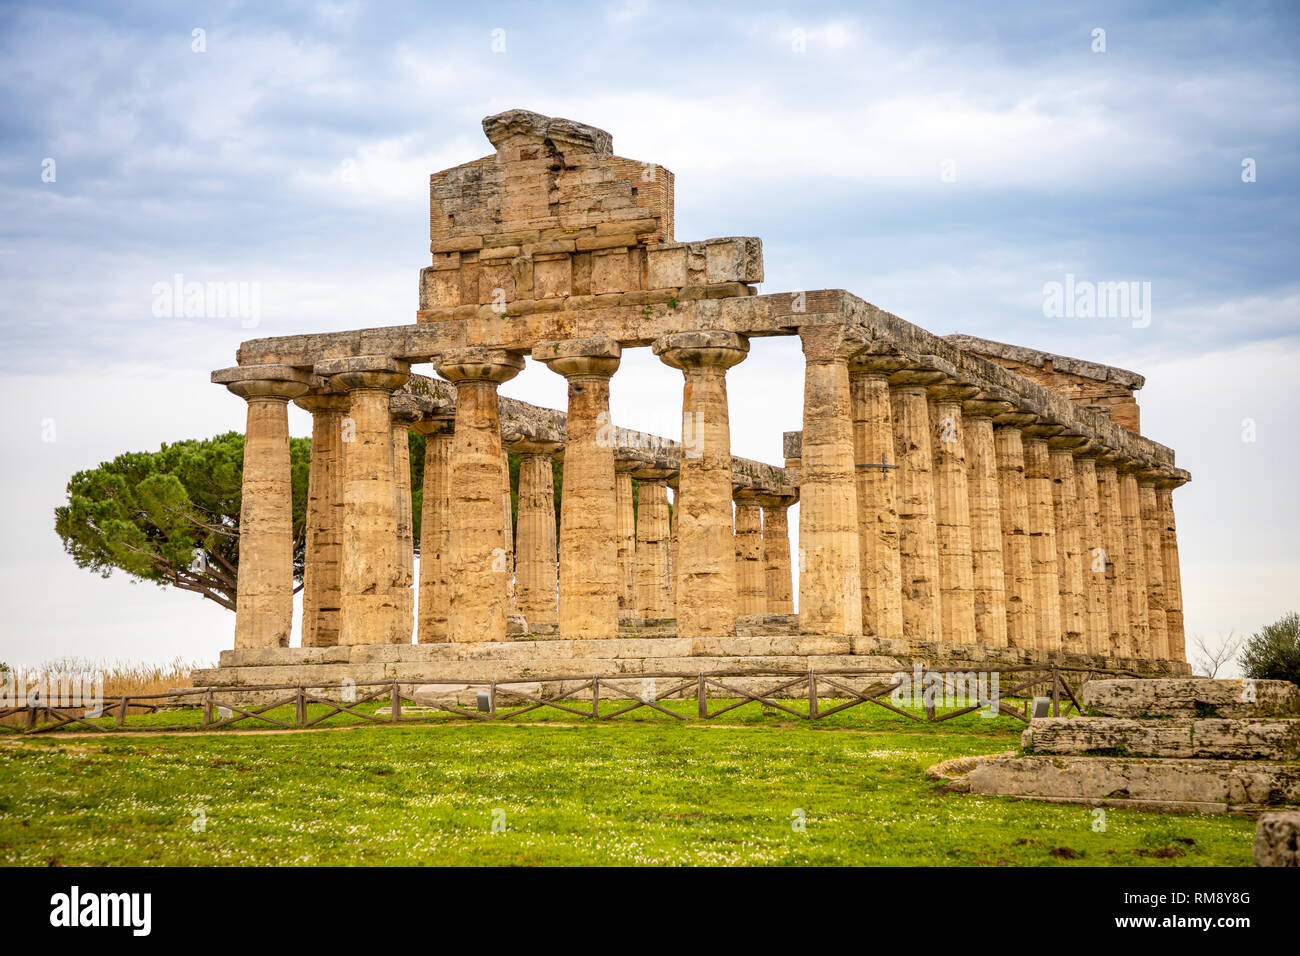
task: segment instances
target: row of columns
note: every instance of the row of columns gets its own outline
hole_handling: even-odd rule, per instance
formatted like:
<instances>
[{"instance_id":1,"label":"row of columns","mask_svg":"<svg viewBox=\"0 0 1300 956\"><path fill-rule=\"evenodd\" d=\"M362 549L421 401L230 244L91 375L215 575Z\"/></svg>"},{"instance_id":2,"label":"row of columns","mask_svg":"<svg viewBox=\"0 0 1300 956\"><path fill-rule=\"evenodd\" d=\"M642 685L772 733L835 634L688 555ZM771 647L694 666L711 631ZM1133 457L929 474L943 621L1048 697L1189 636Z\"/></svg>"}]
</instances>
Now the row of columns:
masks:
<instances>
[{"instance_id":1,"label":"row of columns","mask_svg":"<svg viewBox=\"0 0 1300 956\"><path fill-rule=\"evenodd\" d=\"M1178 480L1114 454L1098 444L933 369L911 367L900 355L870 354L838 327L801 330L806 363L801 499L800 631L827 634L856 633L880 637L1157 659L1185 659L1177 546L1171 493ZM847 429L841 409L851 410Z\"/></svg>"},{"instance_id":2,"label":"row of columns","mask_svg":"<svg viewBox=\"0 0 1300 956\"><path fill-rule=\"evenodd\" d=\"M551 459L560 449L550 444L521 445L518 547L510 539L510 484L496 389L524 367L521 355L473 346L434 357L436 370L458 391L454 417L424 419L392 398L410 372L406 363L379 356L326 360L315 368L333 390L310 392L304 374L280 367L245 368L229 387L249 401L236 646L288 646L292 569L286 404L294 399L314 415L303 641L307 646L410 640L413 561L406 433L412 427L426 435L419 640L502 641L513 606L534 621L556 620L562 638L615 637L620 616L675 617L681 636L733 635L739 614L792 612L786 509L794 498L738 492L733 503L726 372L747 357L748 341L738 333L678 332L654 342L654 353L684 378L681 458L670 525L667 489L672 475L616 459L609 413L610 382L622 355L616 340L593 338L540 343L531 356L567 379L568 412L557 571ZM934 369L912 367L900 355L871 353L850 329L811 325L800 330L805 358L804 425L800 480L799 629L802 633L882 637L1183 660L1183 632L1171 479ZM632 479L640 481L640 521L632 518Z\"/></svg>"}]
</instances>

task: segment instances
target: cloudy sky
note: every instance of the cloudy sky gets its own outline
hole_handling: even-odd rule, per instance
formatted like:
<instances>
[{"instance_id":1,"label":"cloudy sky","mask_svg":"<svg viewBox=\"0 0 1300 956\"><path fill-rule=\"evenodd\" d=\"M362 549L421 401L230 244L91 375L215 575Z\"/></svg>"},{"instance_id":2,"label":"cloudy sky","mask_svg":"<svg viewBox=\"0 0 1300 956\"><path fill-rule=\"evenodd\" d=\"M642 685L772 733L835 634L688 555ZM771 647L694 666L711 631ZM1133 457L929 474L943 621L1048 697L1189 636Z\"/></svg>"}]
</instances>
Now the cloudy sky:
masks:
<instances>
[{"instance_id":1,"label":"cloudy sky","mask_svg":"<svg viewBox=\"0 0 1300 956\"><path fill-rule=\"evenodd\" d=\"M1188 635L1247 633L1297 607L1297 363L1300 359L1300 69L1300 15L1284 4L992 4L981 14L962 4L706 4L627 1L589 4L259 4L6 4L0 12L0 308L3 447L0 660L28 664L55 657L211 660L232 641L233 615L196 596L87 574L63 553L52 523L69 475L122 452L243 427L244 403L207 380L245 338L413 322L419 268L428 263L428 173L490 153L479 120L516 106L609 129L617 154L664 165L676 173L676 237L762 236L768 291L842 287L935 333L971 333L1138 370L1148 378L1139 396L1144 434L1173 447L1195 481L1176 493ZM762 339L730 376L735 453L779 462L781 431L800 427L802 364L795 341ZM672 435L680 416L680 375L640 350L627 353L612 392L619 424ZM1045 317L1043 287L1066 279L1151 283L1151 319ZM181 276L186 281L252 283L259 292L258 320L155 316L153 288ZM502 392L559 408L563 380L532 366ZM293 412L293 433L308 434L308 416Z\"/></svg>"}]
</instances>

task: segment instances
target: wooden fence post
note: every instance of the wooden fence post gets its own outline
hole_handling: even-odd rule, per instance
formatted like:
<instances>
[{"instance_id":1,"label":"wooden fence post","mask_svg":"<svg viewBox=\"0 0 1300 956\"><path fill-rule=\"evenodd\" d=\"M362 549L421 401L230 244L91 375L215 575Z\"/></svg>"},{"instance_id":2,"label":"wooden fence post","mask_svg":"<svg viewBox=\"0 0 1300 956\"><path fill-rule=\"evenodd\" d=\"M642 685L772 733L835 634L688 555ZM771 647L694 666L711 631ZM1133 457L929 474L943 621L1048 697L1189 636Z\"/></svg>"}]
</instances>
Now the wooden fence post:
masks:
<instances>
[{"instance_id":1,"label":"wooden fence post","mask_svg":"<svg viewBox=\"0 0 1300 956\"><path fill-rule=\"evenodd\" d=\"M707 718L707 695L705 678L702 672L698 677L697 690L697 716L701 719Z\"/></svg>"},{"instance_id":2,"label":"wooden fence post","mask_svg":"<svg viewBox=\"0 0 1300 956\"><path fill-rule=\"evenodd\" d=\"M809 718L816 719L818 714L817 684L815 674L810 668L808 676L809 698Z\"/></svg>"},{"instance_id":3,"label":"wooden fence post","mask_svg":"<svg viewBox=\"0 0 1300 956\"><path fill-rule=\"evenodd\" d=\"M399 721L401 716L401 705L400 686L397 680L394 679L391 690L390 719L393 723Z\"/></svg>"}]
</instances>

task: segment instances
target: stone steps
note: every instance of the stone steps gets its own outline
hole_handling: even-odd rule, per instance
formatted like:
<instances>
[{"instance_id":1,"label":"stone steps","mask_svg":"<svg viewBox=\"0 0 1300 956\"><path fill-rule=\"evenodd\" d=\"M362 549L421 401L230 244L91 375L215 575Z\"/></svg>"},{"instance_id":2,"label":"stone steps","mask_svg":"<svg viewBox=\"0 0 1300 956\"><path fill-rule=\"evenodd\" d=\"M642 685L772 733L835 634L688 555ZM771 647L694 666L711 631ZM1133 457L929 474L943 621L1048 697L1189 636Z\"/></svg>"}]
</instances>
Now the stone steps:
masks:
<instances>
[{"instance_id":1,"label":"stone steps","mask_svg":"<svg viewBox=\"0 0 1300 956\"><path fill-rule=\"evenodd\" d=\"M1280 719L1173 718L1162 720L1139 720L1100 717L1096 718L1036 718L1022 734L1022 746L1026 752L1038 755L1114 756L1284 760L1300 760L1300 721Z\"/></svg>"},{"instance_id":2,"label":"stone steps","mask_svg":"<svg viewBox=\"0 0 1300 956\"><path fill-rule=\"evenodd\" d=\"M1300 716L1300 687L1287 681L1189 678L1167 678L1148 680L1106 679L1090 681L1080 690L1079 701L1086 713L1101 716L1129 718L1215 717L1232 718Z\"/></svg>"}]
</instances>

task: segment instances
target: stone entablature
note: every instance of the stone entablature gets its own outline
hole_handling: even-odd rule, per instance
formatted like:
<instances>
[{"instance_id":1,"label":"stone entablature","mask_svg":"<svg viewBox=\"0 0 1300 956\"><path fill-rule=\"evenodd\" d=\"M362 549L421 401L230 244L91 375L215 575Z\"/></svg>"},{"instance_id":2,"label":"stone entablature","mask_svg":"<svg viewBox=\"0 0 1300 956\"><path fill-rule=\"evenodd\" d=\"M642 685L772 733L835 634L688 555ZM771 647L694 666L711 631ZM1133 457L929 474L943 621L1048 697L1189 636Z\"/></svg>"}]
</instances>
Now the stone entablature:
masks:
<instances>
[{"instance_id":1,"label":"stone entablature","mask_svg":"<svg viewBox=\"0 0 1300 956\"><path fill-rule=\"evenodd\" d=\"M1123 394L1081 394L1080 382L1122 392L1142 384L1133 373L988 342L935 336L843 290L760 294L762 243L747 237L677 243L672 233L672 177L665 169L613 156L608 133L570 121L513 110L483 122L496 154L431 177L432 265L422 273L416 324L245 341L238 351L239 367L213 376L250 401L248 447L268 449L245 473L245 555L262 592L238 628L240 647L283 645L283 567L282 394L310 388L317 429L332 428L337 410L313 397L346 395L359 436L342 438L344 547L338 609L310 603L343 623L317 622L310 632L362 643L402 640L411 574L409 520L401 502L402 437L409 426L427 434L424 527L437 529L437 566L421 569L420 642L504 642L516 603L564 638L613 639L619 621L642 618L637 606L672 611L680 638L713 639L734 634L740 613L792 613L787 508L799 499L798 633L1032 655L1091 654L1185 666L1177 542L1170 491L1189 480L1170 449L1136 433L1122 412ZM750 352L752 338L798 335L805 355L803 431L784 436L784 468L732 457L726 375ZM683 432L680 443L613 428L608 412L623 349L646 347L683 377ZM497 390L532 360L565 377L569 406L563 414L502 399ZM558 557L545 458L561 454L567 460ZM529 459L518 490L529 517L512 527L507 449ZM648 526L638 528L631 509L632 480L646 482ZM431 363L448 384L409 375L412 363ZM308 520L331 521L339 508L317 506ZM336 528L318 528L310 540L336 542ZM411 394L422 418L405 424ZM667 488L676 492L668 522Z\"/></svg>"}]
</instances>

